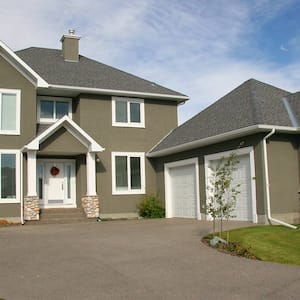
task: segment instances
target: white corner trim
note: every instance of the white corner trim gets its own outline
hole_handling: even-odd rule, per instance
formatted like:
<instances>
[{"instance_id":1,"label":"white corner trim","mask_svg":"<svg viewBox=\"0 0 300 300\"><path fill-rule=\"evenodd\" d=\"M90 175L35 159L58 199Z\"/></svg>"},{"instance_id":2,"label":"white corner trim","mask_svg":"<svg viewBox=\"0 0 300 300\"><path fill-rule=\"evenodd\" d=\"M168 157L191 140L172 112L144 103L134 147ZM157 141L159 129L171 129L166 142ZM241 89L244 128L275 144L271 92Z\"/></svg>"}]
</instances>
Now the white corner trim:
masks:
<instances>
[{"instance_id":1,"label":"white corner trim","mask_svg":"<svg viewBox=\"0 0 300 300\"><path fill-rule=\"evenodd\" d=\"M65 116L54 123L42 133L31 141L31 142L24 146L24 149L31 150L38 150L41 143L62 127L64 127L76 138L84 145L87 146L90 152L101 152L106 149L100 145L91 137L78 125L67 116Z\"/></svg>"},{"instance_id":2,"label":"white corner trim","mask_svg":"<svg viewBox=\"0 0 300 300\"><path fill-rule=\"evenodd\" d=\"M145 153L143 152L111 152L111 156L112 176L112 195L122 195L141 194L145 194L146 189L145 168ZM127 158L127 174L128 178L127 182L128 184L128 188L123 190L117 190L116 187L116 174L115 157L118 156L126 156ZM140 159L141 183L141 189L132 189L130 188L131 182L129 169L130 165L129 161L131 156L132 157L139 157Z\"/></svg>"},{"instance_id":3,"label":"white corner trim","mask_svg":"<svg viewBox=\"0 0 300 300\"><path fill-rule=\"evenodd\" d=\"M247 147L241 148L235 150L235 149L229 151L219 152L214 154L206 155L204 156L205 178L206 201L208 201L209 196L207 188L209 185L209 178L210 174L209 167L209 162L213 160L217 160L223 158L227 158L233 153L234 153L239 156L244 155L249 155L250 167L251 189L251 195L252 217L252 221L253 223L257 223L257 219L256 196L256 188L255 165L254 148L251 146ZM211 218L208 214L207 218L211 220Z\"/></svg>"},{"instance_id":4,"label":"white corner trim","mask_svg":"<svg viewBox=\"0 0 300 300\"><path fill-rule=\"evenodd\" d=\"M194 165L195 169L196 187L196 215L198 220L202 219L201 218L200 207L200 197L199 176L199 167L198 158L197 157L173 162L167 163L164 164L164 170L165 200L166 218L172 218L173 216L173 209L172 194L171 190L172 186L171 181L170 169L183 166Z\"/></svg>"},{"instance_id":5,"label":"white corner trim","mask_svg":"<svg viewBox=\"0 0 300 300\"><path fill-rule=\"evenodd\" d=\"M9 48L4 42L0 40L0 48L1 48L18 63L28 72L34 77L36 78L38 87L48 88L49 86L47 82L39 75L29 66L21 59L14 53L14 51Z\"/></svg>"}]
</instances>

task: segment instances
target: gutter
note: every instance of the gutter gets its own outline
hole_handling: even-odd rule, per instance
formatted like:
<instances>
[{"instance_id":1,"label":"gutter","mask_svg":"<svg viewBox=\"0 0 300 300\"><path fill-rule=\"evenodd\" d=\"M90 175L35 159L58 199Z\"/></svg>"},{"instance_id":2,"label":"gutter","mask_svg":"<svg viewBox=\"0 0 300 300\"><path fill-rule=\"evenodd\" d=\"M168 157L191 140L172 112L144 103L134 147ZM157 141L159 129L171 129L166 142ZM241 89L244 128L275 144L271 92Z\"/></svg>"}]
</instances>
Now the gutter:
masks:
<instances>
[{"instance_id":1,"label":"gutter","mask_svg":"<svg viewBox=\"0 0 300 300\"><path fill-rule=\"evenodd\" d=\"M181 144L160 150L151 152L155 147L148 151L146 155L148 158L165 156L184 151L190 150L212 144L217 143L231 139L253 134L260 132L265 132L273 129L274 127L279 132L285 132L293 134L296 134L300 132L300 128L291 127L283 126L275 126L265 125L257 124L259 125L254 125L238 129L213 136ZM169 133L165 138L170 134Z\"/></svg>"},{"instance_id":2,"label":"gutter","mask_svg":"<svg viewBox=\"0 0 300 300\"><path fill-rule=\"evenodd\" d=\"M282 221L274 218L271 215L270 195L269 182L268 160L267 153L267 149L266 140L274 134L275 134L276 130L274 127L263 139L263 155L264 171L265 181L266 183L265 188L266 192L267 208L267 216L268 220L272 225L272 222L288 227L288 228L297 229L297 227L288 223Z\"/></svg>"},{"instance_id":3,"label":"gutter","mask_svg":"<svg viewBox=\"0 0 300 300\"><path fill-rule=\"evenodd\" d=\"M61 85L49 84L47 91L48 89L48 91L52 89L64 91L69 92L85 93L89 93L104 94L117 96L140 97L150 98L157 99L164 99L173 100L179 102L184 102L190 99L188 98L190 97L183 95L164 94L156 93L138 92L134 91L120 90L111 89L95 88L87 87L73 86ZM39 87L43 88L43 86L39 86Z\"/></svg>"},{"instance_id":4,"label":"gutter","mask_svg":"<svg viewBox=\"0 0 300 300\"><path fill-rule=\"evenodd\" d=\"M21 223L23 226L25 222L24 219L24 207L23 190L23 147L20 151L20 175L21 173L20 180L20 196L21 210L20 214L21 212L20 220L21 218Z\"/></svg>"}]
</instances>

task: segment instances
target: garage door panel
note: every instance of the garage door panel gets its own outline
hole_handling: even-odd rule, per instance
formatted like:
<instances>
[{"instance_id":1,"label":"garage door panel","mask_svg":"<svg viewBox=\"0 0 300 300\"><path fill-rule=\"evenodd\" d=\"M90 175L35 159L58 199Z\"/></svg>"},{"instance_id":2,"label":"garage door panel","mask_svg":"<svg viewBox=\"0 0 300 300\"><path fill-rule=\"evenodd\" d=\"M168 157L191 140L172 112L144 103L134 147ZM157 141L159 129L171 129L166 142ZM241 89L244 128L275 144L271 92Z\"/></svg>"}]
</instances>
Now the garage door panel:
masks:
<instances>
[{"instance_id":1,"label":"garage door panel","mask_svg":"<svg viewBox=\"0 0 300 300\"><path fill-rule=\"evenodd\" d=\"M247 221L252 221L252 196L251 183L251 179L250 158L248 153L247 155L243 155L239 156L239 162L236 166L236 170L233 173L233 179L232 186L238 185L239 183L240 187L239 188L240 192L237 197L236 206L233 215L235 216L234 220ZM218 163L218 160L213 160L209 162L209 166L211 170L215 169ZM210 170L210 175L212 172Z\"/></svg>"},{"instance_id":2,"label":"garage door panel","mask_svg":"<svg viewBox=\"0 0 300 300\"><path fill-rule=\"evenodd\" d=\"M172 216L176 217L197 218L196 207L197 207L196 203L197 199L196 194L196 186L195 165L189 165L187 166L182 166L178 167L170 168L169 172L170 176L170 183L172 210Z\"/></svg>"}]
</instances>

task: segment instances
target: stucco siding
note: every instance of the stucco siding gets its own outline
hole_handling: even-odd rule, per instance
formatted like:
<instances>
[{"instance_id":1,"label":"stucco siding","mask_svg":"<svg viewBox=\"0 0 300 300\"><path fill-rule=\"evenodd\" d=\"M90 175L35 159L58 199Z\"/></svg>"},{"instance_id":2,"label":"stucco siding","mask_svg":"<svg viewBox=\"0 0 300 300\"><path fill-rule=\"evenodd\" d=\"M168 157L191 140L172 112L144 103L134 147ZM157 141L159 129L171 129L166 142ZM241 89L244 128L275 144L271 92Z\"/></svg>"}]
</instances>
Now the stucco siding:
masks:
<instances>
[{"instance_id":1,"label":"stucco siding","mask_svg":"<svg viewBox=\"0 0 300 300\"><path fill-rule=\"evenodd\" d=\"M299 153L298 148L298 144L295 136L277 135L271 138L267 147L268 153L269 175L271 207L272 214L294 213L299 211L299 171L298 157Z\"/></svg>"},{"instance_id":2,"label":"stucco siding","mask_svg":"<svg viewBox=\"0 0 300 300\"><path fill-rule=\"evenodd\" d=\"M112 126L112 97L106 96L82 95L76 109L76 119L80 121L79 125L98 142L101 146L105 148L104 152L98 153L99 160L96 165L97 169L97 192L100 198L101 214L112 214L136 212L136 205L143 199L144 195L112 195L112 173L111 152L142 152L146 154L159 140L177 126L177 107L176 103L172 102L145 99L145 128L140 128L120 127ZM157 189L156 182L156 174L152 164L146 157L145 167L146 193L156 193Z\"/></svg>"},{"instance_id":3,"label":"stucco siding","mask_svg":"<svg viewBox=\"0 0 300 300\"><path fill-rule=\"evenodd\" d=\"M27 142L35 136L36 130L36 92L34 87L32 83L27 79L18 71L4 59L0 55L0 88L7 89L16 89L21 91L21 105L20 128L20 135L1 135L0 142L0 149L19 149L23 147Z\"/></svg>"}]
</instances>

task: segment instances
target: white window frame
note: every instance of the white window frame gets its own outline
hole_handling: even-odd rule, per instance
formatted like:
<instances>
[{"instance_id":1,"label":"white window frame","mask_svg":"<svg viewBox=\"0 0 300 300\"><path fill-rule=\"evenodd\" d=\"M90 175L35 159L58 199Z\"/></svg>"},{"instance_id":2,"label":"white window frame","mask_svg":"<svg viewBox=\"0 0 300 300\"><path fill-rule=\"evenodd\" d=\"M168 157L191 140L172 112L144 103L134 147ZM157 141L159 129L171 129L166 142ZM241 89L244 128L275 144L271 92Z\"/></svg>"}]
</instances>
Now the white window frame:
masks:
<instances>
[{"instance_id":1,"label":"white window frame","mask_svg":"<svg viewBox=\"0 0 300 300\"><path fill-rule=\"evenodd\" d=\"M47 123L47 124L56 122L58 120L56 117L56 105L54 105L54 114L53 118L42 118L40 117L41 113L41 102L42 100L46 101L59 102L67 102L69 106L68 107L68 115L72 120L72 99L70 98L55 97L45 96L40 96L38 97L37 106L37 123Z\"/></svg>"},{"instance_id":2,"label":"white window frame","mask_svg":"<svg viewBox=\"0 0 300 300\"><path fill-rule=\"evenodd\" d=\"M112 97L112 126L121 127L128 127L141 128L145 128L145 119L144 104L144 100L139 98L134 98L116 97ZM116 119L116 101L122 101L127 103L127 122L117 122ZM130 103L139 103L140 105L140 122L131 122L130 119Z\"/></svg>"},{"instance_id":3,"label":"white window frame","mask_svg":"<svg viewBox=\"0 0 300 300\"><path fill-rule=\"evenodd\" d=\"M252 208L252 222L256 224L258 219L256 209L257 209L256 204L256 197L255 166L254 148L251 146L248 147L240 148L236 150L231 150L208 155L204 156L204 161L205 161L204 165L205 169L205 175L206 197L206 201L208 201L209 197L209 192L207 188L210 184L209 180L210 174L209 165L210 167L210 161L212 161L230 157L231 154L234 153L238 156L245 155L249 155L250 163L251 190L251 194L252 198L251 200ZM210 215L207 215L208 220L212 219Z\"/></svg>"},{"instance_id":4,"label":"white window frame","mask_svg":"<svg viewBox=\"0 0 300 300\"><path fill-rule=\"evenodd\" d=\"M4 149L0 149L0 155L5 154L15 154L16 160L16 172L15 177L16 175L16 198L1 198L1 189L0 192L0 204L15 203L20 203L20 189L21 179L20 164L20 160L21 152L18 150L12 150ZM0 166L1 168L1 164ZM1 177L0 179L1 181Z\"/></svg>"},{"instance_id":5,"label":"white window frame","mask_svg":"<svg viewBox=\"0 0 300 300\"><path fill-rule=\"evenodd\" d=\"M1 130L1 127L0 130L0 134L7 135L20 135L20 118L21 100L21 92L20 90L12 89L0 89L0 120L1 118L2 100L2 94L8 93L11 94L15 94L16 96L16 129L14 130Z\"/></svg>"},{"instance_id":6,"label":"white window frame","mask_svg":"<svg viewBox=\"0 0 300 300\"><path fill-rule=\"evenodd\" d=\"M111 154L112 168L112 194L115 195L138 194L145 194L145 153L143 152L112 152ZM128 186L127 190L117 190L116 185L116 172L115 157L117 156L126 156L127 158L127 165L128 169L127 170ZM141 176L141 189L131 189L130 170L130 157L138 157L140 158Z\"/></svg>"}]
</instances>

